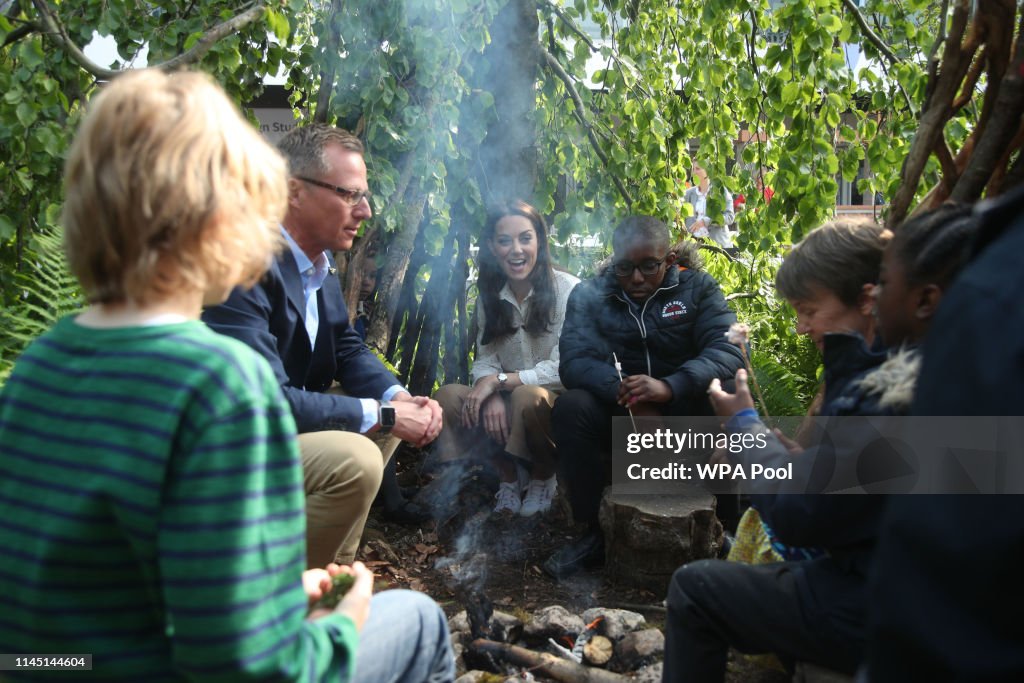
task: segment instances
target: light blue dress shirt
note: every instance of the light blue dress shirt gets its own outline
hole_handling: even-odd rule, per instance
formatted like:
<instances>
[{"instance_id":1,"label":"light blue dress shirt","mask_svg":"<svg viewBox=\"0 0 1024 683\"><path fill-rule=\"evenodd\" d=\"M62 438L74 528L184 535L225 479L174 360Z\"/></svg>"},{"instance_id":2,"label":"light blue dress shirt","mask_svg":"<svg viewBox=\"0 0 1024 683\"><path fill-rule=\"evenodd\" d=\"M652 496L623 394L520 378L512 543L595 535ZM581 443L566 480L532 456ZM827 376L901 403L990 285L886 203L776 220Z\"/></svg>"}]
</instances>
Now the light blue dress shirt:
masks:
<instances>
[{"instance_id":1,"label":"light blue dress shirt","mask_svg":"<svg viewBox=\"0 0 1024 683\"><path fill-rule=\"evenodd\" d=\"M330 271L329 263L326 252L320 252L315 261L311 261L282 225L281 230L295 259L300 274L305 300L304 324L310 341L311 349L314 349L319 327L319 312L317 304L317 294ZM363 410L363 417L359 432L364 433L378 423L378 402L374 399L360 398ZM381 400L389 400L406 389L400 385L395 384L384 392Z\"/></svg>"}]
</instances>

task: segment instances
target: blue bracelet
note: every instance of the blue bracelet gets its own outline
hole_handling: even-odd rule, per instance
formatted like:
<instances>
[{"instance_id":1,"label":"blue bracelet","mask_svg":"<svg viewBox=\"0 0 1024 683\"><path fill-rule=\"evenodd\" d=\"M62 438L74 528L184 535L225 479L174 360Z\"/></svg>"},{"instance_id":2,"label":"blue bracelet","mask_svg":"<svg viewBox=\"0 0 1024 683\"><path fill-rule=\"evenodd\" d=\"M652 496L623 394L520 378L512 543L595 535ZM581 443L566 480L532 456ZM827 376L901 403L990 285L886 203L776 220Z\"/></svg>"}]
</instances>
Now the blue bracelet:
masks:
<instances>
[{"instance_id":1,"label":"blue bracelet","mask_svg":"<svg viewBox=\"0 0 1024 683\"><path fill-rule=\"evenodd\" d=\"M726 425L727 429L731 432L736 432L743 431L755 425L760 423L758 412L753 408L745 408L734 414L729 420Z\"/></svg>"}]
</instances>

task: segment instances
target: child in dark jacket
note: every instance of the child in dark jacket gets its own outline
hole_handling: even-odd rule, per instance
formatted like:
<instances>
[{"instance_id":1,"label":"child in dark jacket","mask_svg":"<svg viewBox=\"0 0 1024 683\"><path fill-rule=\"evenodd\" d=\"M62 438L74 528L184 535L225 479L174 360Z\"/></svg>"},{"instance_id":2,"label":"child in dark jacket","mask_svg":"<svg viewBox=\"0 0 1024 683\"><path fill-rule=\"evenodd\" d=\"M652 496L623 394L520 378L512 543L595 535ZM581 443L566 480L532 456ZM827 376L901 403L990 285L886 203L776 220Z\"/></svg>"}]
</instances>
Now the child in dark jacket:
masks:
<instances>
[{"instance_id":1,"label":"child in dark jacket","mask_svg":"<svg viewBox=\"0 0 1024 683\"><path fill-rule=\"evenodd\" d=\"M663 680L723 680L728 645L746 652L774 652L788 664L802 659L852 674L864 656L865 577L871 561L885 499L878 495L788 494L757 485L766 481L752 479L753 501L768 526L788 546L818 546L827 552L812 559L756 566L710 561L693 562L677 571L669 588L666 658ZM958 268L972 228L961 209L947 208L908 221L881 254L887 238L879 226L824 226L796 247L776 278L780 290L798 310L798 328L823 346L826 390L821 416L907 414L917 369L914 347L920 342L944 288ZM822 490L819 450L810 448L793 458L792 445L770 437L768 448L737 455L744 465L755 461L768 467L793 463L794 481L787 490ZM712 382L711 398L720 417L732 417L727 426L731 432L762 432L742 369L737 375L737 394L724 393L717 382ZM853 309L845 316L831 299L842 303L841 281L834 274L859 271L852 263L878 264L881 256L880 289L862 283ZM832 449L820 451L840 464L860 454L863 440L848 423L829 424ZM877 331L888 346L906 348L891 356L863 342L876 331L875 324L863 324L864 308L876 300ZM840 269L805 246L837 237L827 251L840 258L845 244L847 267ZM814 294L810 297L795 295L802 288Z\"/></svg>"},{"instance_id":2,"label":"child in dark jacket","mask_svg":"<svg viewBox=\"0 0 1024 683\"><path fill-rule=\"evenodd\" d=\"M1019 579L1024 552L1024 521L1021 495L900 495L891 500L884 517L867 590L869 610L866 674L872 683L887 683L918 680L988 683L1024 680L1024 625L1019 618L1024 608L1024 586ZM1000 198L982 203L974 216L979 223L975 240L962 236L961 243L972 242L973 261L959 274L943 297L922 350L923 361L910 414L917 416L982 416L986 425L995 418L1007 464L998 465L1007 473L998 482L1010 491L1019 490L1020 479L1011 474L1024 455L1024 436L1019 416L1024 415L1024 310L1019 303L1024 281L1019 255L1024 253L1024 190L1024 186ZM974 457L994 465L997 460L979 450ZM883 291L896 289L887 282Z\"/></svg>"},{"instance_id":3,"label":"child in dark jacket","mask_svg":"<svg viewBox=\"0 0 1024 683\"><path fill-rule=\"evenodd\" d=\"M596 520L603 488L609 480L610 447L613 415L678 415L711 414L705 389L713 378L730 378L743 363L740 351L726 340L725 333L736 318L724 299L717 282L699 266L695 247L679 252L671 250L668 226L654 217L630 216L620 223L613 235L613 262L602 274L581 284L570 294L560 344L560 377L567 390L556 402L552 413L553 437L558 449L559 465L576 520L588 522L589 530L580 540L556 552L544 564L545 571L560 579L583 567L599 563L604 557L603 540ZM615 361L621 363L622 381Z\"/></svg>"}]
</instances>

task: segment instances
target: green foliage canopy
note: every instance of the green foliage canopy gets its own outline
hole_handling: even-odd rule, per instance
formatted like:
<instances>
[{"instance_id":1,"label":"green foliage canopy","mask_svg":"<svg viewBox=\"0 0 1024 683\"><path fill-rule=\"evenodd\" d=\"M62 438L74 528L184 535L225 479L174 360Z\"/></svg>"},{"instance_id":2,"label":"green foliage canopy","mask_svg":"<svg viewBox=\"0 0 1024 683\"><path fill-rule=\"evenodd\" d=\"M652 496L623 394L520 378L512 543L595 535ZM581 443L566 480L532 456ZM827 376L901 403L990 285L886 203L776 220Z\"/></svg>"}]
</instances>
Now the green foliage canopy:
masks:
<instances>
[{"instance_id":1,"label":"green foliage canopy","mask_svg":"<svg viewBox=\"0 0 1024 683\"><path fill-rule=\"evenodd\" d=\"M537 16L535 88L518 94L534 100L535 138L518 143L537 152L536 185L531 200L553 219L554 233L563 244L573 236L606 235L625 212L651 213L679 227L688 209L681 198L691 162L700 159L714 181L749 198L739 220L742 263L711 256L711 268L729 291L750 294L734 303L763 333L765 352L783 366L796 355L809 359L808 347L793 342L791 314L772 296L771 281L779 250L833 214L839 178L854 181L864 161L872 173L860 189L892 196L927 93L928 63L949 21L948 3L907 0L772 2L756 0L509 0ZM503 0L299 0L179 2L171 0L14 0L0 18L0 217L0 298L9 305L24 291L14 276L28 253L47 248L35 236L55 227L59 214L61 162L83 106L110 70L130 68L145 45L149 64L192 66L210 72L240 104L252 101L268 76L284 73L296 113L354 129L366 142L377 228L405 255L384 269L388 282L403 283L409 261L421 263L404 289L421 298L441 252L460 223L477 236L489 188L480 171L480 148L505 122L495 100L507 83L487 79L487 48L506 27L496 23ZM96 34L113 37L121 58L113 65L88 65L77 50ZM979 114L971 104L958 110L945 127L953 147L969 135ZM752 175L764 167L777 194L769 205L756 196ZM863 51L874 67L854 71L848 60L850 45ZM929 160L917 195L939 180L939 163ZM397 285L382 309L397 312ZM722 213L722 197L711 195L710 214ZM443 307L430 313L451 320L459 312ZM806 362L788 363L807 376Z\"/></svg>"}]
</instances>

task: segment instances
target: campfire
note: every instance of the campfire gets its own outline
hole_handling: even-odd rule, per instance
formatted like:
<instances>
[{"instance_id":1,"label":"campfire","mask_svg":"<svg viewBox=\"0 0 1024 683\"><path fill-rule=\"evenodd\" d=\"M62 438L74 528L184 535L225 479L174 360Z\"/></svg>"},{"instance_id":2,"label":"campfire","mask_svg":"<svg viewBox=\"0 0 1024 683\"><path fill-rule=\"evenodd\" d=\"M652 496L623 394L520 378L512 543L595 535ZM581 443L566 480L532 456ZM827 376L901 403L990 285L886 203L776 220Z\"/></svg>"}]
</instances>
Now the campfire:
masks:
<instances>
[{"instance_id":1,"label":"campfire","mask_svg":"<svg viewBox=\"0 0 1024 683\"><path fill-rule=\"evenodd\" d=\"M506 567L513 561L540 573L531 554L537 544L536 534L554 534L536 520L498 519L490 514L490 491L474 468L454 465L431 483L430 500L436 503L437 535L450 552L436 561L435 569L462 610L449 620L461 683L489 683L496 680L551 680L581 683L659 680L665 638L659 630L648 627L641 613L611 608L594 608L576 615L556 604L530 613L517 609L514 615L500 611L514 603L506 597L497 601L488 595L488 576L495 567ZM635 605L659 613L664 613L658 606Z\"/></svg>"},{"instance_id":2,"label":"campfire","mask_svg":"<svg viewBox=\"0 0 1024 683\"><path fill-rule=\"evenodd\" d=\"M560 655L579 664L586 658L587 662L599 666L605 665L612 656L613 648L611 641L603 636L597 635L597 627L605 618L599 617L586 626L574 640L568 636L563 636L564 640L571 645L571 649L567 649L549 637L549 642Z\"/></svg>"},{"instance_id":3,"label":"campfire","mask_svg":"<svg viewBox=\"0 0 1024 683\"><path fill-rule=\"evenodd\" d=\"M570 683L618 683L637 679L624 676L627 672L644 671L648 680L660 680L660 664L650 665L663 654L664 638L659 630L648 628L642 615L624 610L595 608L584 613L590 623L559 606L552 606L537 611L524 623L512 615L494 612L489 623L478 629L468 609L449 620L462 668L473 668L460 681L487 681L486 672L495 672L507 677L534 680L535 676Z\"/></svg>"}]
</instances>

